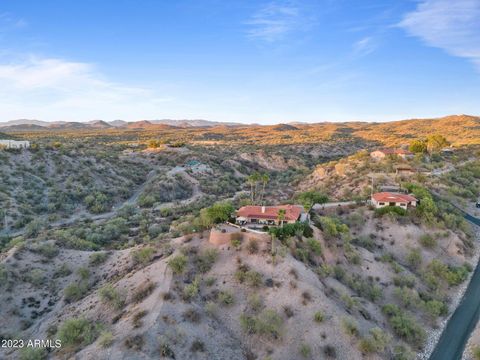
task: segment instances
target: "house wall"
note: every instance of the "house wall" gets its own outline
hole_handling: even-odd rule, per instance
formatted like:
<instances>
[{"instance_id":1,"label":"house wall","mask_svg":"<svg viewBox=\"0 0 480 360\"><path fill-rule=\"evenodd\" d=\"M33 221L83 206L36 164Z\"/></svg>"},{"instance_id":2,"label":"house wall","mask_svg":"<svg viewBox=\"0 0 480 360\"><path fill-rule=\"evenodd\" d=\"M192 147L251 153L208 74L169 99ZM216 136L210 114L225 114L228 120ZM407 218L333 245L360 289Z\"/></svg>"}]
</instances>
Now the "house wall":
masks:
<instances>
[{"instance_id":1,"label":"house wall","mask_svg":"<svg viewBox=\"0 0 480 360\"><path fill-rule=\"evenodd\" d=\"M416 201L414 201L410 202L410 204L406 202L395 202L393 206L397 206L403 208L403 209L407 209L409 205L413 207L416 207ZM390 206L390 202L377 202L376 200L372 199L372 203L376 208L380 208L388 206Z\"/></svg>"}]
</instances>

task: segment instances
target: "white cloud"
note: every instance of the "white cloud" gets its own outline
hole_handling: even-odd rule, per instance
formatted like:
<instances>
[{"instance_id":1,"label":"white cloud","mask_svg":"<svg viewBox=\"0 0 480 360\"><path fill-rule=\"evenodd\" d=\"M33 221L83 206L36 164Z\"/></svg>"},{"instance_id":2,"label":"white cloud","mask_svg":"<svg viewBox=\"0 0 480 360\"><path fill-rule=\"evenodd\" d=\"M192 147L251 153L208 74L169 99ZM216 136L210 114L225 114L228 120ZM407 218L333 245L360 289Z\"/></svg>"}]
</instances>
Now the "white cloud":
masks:
<instances>
[{"instance_id":1,"label":"white cloud","mask_svg":"<svg viewBox=\"0 0 480 360\"><path fill-rule=\"evenodd\" d=\"M168 97L159 97L148 89L116 83L107 80L92 64L76 62L53 58L41 58L34 56L30 56L19 61L6 63L0 61L0 121L18 117L29 117L42 118L46 120L87 120L93 117L104 117L111 118L113 114L123 118L144 116L153 117L158 113L162 104L174 100Z\"/></svg>"},{"instance_id":2,"label":"white cloud","mask_svg":"<svg viewBox=\"0 0 480 360\"><path fill-rule=\"evenodd\" d=\"M250 28L247 33L250 37L262 40L268 42L272 42L278 40L287 34L292 32L301 26L301 16L299 8L290 4L276 2L272 2L256 12L246 24L250 26Z\"/></svg>"},{"instance_id":3,"label":"white cloud","mask_svg":"<svg viewBox=\"0 0 480 360\"><path fill-rule=\"evenodd\" d=\"M480 0L422 0L414 11L407 14L398 25L404 29L411 35L421 38L428 45L434 47L441 48L451 55L468 59L471 61L480 69Z\"/></svg>"},{"instance_id":4,"label":"white cloud","mask_svg":"<svg viewBox=\"0 0 480 360\"><path fill-rule=\"evenodd\" d=\"M371 53L375 50L377 46L375 42L373 37L368 36L361 39L353 44L353 52L355 56L365 56Z\"/></svg>"}]
</instances>

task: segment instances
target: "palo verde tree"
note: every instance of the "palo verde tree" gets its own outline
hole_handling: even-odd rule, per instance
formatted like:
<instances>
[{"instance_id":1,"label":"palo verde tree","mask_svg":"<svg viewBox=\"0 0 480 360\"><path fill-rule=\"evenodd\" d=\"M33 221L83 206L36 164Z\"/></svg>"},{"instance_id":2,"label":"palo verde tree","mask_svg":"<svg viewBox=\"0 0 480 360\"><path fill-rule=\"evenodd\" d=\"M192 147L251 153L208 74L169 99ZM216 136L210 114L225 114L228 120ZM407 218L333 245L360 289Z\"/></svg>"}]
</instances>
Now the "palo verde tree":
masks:
<instances>
[{"instance_id":1,"label":"palo verde tree","mask_svg":"<svg viewBox=\"0 0 480 360\"><path fill-rule=\"evenodd\" d=\"M307 191L301 193L297 195L297 199L304 207L308 214L312 208L315 204L323 204L327 202L328 200L328 196L321 192L317 191Z\"/></svg>"}]
</instances>

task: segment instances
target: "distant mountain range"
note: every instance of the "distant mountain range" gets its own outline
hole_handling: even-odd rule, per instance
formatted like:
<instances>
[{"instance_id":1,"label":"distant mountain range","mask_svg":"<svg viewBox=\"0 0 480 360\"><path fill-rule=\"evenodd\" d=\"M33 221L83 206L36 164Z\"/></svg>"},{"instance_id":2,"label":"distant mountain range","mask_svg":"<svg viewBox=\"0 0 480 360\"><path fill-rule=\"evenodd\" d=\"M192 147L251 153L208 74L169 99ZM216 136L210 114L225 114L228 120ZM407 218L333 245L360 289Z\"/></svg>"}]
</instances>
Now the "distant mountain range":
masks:
<instances>
[{"instance_id":1,"label":"distant mountain range","mask_svg":"<svg viewBox=\"0 0 480 360\"><path fill-rule=\"evenodd\" d=\"M86 122L74 122L64 121L50 122L32 119L18 119L4 122L0 122L0 129L4 131L42 131L48 129L54 130L81 129L92 129L125 128L137 129L142 128L180 128L203 127L208 128L218 126L229 126L236 127L245 125L240 123L228 122L218 122L199 119L187 120L189 119L181 120L164 119L156 120L144 120L129 122L122 120L105 121L101 120L94 120Z\"/></svg>"}]
</instances>

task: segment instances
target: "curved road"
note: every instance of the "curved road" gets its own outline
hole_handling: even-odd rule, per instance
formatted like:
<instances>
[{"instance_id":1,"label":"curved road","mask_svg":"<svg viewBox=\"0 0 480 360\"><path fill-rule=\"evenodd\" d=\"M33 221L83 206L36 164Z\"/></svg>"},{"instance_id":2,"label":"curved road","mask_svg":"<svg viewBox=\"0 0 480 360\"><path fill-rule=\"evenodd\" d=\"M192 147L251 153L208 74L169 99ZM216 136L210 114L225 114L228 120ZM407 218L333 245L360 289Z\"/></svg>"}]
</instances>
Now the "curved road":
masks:
<instances>
[{"instance_id":1,"label":"curved road","mask_svg":"<svg viewBox=\"0 0 480 360\"><path fill-rule=\"evenodd\" d=\"M448 322L430 357L430 360L460 360L467 342L471 333L475 327L480 317L480 261L476 267L466 291L460 303ZM474 217L462 211L464 215L465 219L480 227L480 219Z\"/></svg>"}]
</instances>

